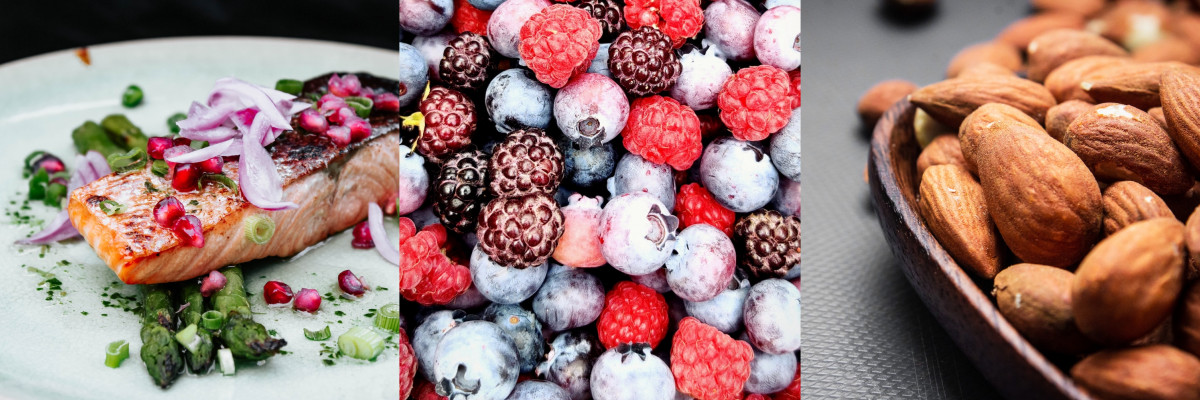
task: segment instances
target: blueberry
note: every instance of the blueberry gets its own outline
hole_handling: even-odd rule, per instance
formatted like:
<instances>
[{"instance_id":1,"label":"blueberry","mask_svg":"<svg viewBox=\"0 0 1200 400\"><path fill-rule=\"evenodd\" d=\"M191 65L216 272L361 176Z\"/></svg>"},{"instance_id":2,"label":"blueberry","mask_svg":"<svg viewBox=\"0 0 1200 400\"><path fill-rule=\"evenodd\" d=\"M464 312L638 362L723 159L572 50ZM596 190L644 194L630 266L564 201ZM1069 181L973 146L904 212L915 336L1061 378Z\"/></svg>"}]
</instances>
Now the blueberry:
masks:
<instances>
[{"instance_id":1,"label":"blueberry","mask_svg":"<svg viewBox=\"0 0 1200 400\"><path fill-rule=\"evenodd\" d=\"M544 340L541 326L533 313L516 305L492 304L486 308L483 314L483 318L496 324L512 338L519 357L519 365L521 373L531 372L540 361L544 353Z\"/></svg>"},{"instance_id":2,"label":"blueberry","mask_svg":"<svg viewBox=\"0 0 1200 400\"><path fill-rule=\"evenodd\" d=\"M594 361L605 351L591 329L582 329L562 333L555 337L551 343L547 358L537 369L537 373L549 381L557 384L568 391L572 400L592 399L590 387L590 378Z\"/></svg>"},{"instance_id":3,"label":"blueberry","mask_svg":"<svg viewBox=\"0 0 1200 400\"><path fill-rule=\"evenodd\" d=\"M590 146L611 141L624 129L628 116L630 103L621 87L611 79L603 75L592 73L585 73L573 79L559 91L555 98L553 108L558 127L566 137L585 146Z\"/></svg>"},{"instance_id":4,"label":"blueberry","mask_svg":"<svg viewBox=\"0 0 1200 400\"><path fill-rule=\"evenodd\" d=\"M634 275L630 276L631 280L637 283L647 287L659 293L668 293L672 290L668 282L665 269L661 268L648 274L640 275Z\"/></svg>"},{"instance_id":5,"label":"blueberry","mask_svg":"<svg viewBox=\"0 0 1200 400\"><path fill-rule=\"evenodd\" d=\"M798 350L800 346L801 330L800 317L801 319L800 291L790 282L780 279L768 279L753 285L746 300L743 317L747 333L753 346L767 353L778 354Z\"/></svg>"},{"instance_id":6,"label":"blueberry","mask_svg":"<svg viewBox=\"0 0 1200 400\"><path fill-rule=\"evenodd\" d=\"M440 395L456 399L479 400L503 400L509 395L515 386L518 375L517 354L513 340L497 325L489 321L475 320L461 323L448 331L437 345L434 368L434 384L436 392Z\"/></svg>"},{"instance_id":7,"label":"blueberry","mask_svg":"<svg viewBox=\"0 0 1200 400\"><path fill-rule=\"evenodd\" d=\"M797 8L801 8L801 0L767 0L765 3L765 8L768 9L774 8L779 6L788 5L793 6Z\"/></svg>"},{"instance_id":8,"label":"blueberry","mask_svg":"<svg viewBox=\"0 0 1200 400\"><path fill-rule=\"evenodd\" d=\"M506 400L570 400L570 395L567 391L555 384L550 382L534 380L519 382Z\"/></svg>"},{"instance_id":9,"label":"blueberry","mask_svg":"<svg viewBox=\"0 0 1200 400\"><path fill-rule=\"evenodd\" d=\"M673 171L670 167L664 164L657 164L646 160L637 154L627 153L618 162L613 175L607 182L609 192L614 197L622 194L635 192L648 193L664 204L674 206L676 189Z\"/></svg>"},{"instance_id":10,"label":"blueberry","mask_svg":"<svg viewBox=\"0 0 1200 400\"><path fill-rule=\"evenodd\" d=\"M742 213L751 212L764 206L772 200L778 187L779 175L770 158L757 144L738 140L731 137L723 137L715 140L706 147L701 159L700 176L702 183L712 194L715 200L723 206L735 212Z\"/></svg>"},{"instance_id":11,"label":"blueberry","mask_svg":"<svg viewBox=\"0 0 1200 400\"><path fill-rule=\"evenodd\" d=\"M709 300L721 294L733 276L736 265L736 254L731 240L721 230L706 224L696 224L686 228L677 235L673 253L666 261L666 279L672 291L683 300L698 302Z\"/></svg>"},{"instance_id":12,"label":"blueberry","mask_svg":"<svg viewBox=\"0 0 1200 400\"><path fill-rule=\"evenodd\" d=\"M757 57L762 64L774 66L785 71L795 70L801 66L801 10L799 6L782 5L766 10L758 20L754 29L754 47Z\"/></svg>"},{"instance_id":13,"label":"blueberry","mask_svg":"<svg viewBox=\"0 0 1200 400\"><path fill-rule=\"evenodd\" d=\"M671 97L695 110L702 110L711 108L715 106L718 95L727 79L732 75L732 70L726 62L717 56L714 48L705 52L693 46L685 46L685 51L680 58L682 68L677 82L670 91Z\"/></svg>"},{"instance_id":14,"label":"blueberry","mask_svg":"<svg viewBox=\"0 0 1200 400\"><path fill-rule=\"evenodd\" d=\"M801 214L801 184L797 181L793 181L785 177L780 179L779 189L774 200L771 203L773 208L783 214L789 216L795 216L799 217Z\"/></svg>"},{"instance_id":15,"label":"blueberry","mask_svg":"<svg viewBox=\"0 0 1200 400\"><path fill-rule=\"evenodd\" d=\"M521 302L533 295L542 284L545 279L548 268L546 263L522 269L499 265L493 262L477 245L471 254L470 267L472 281L481 294L494 302L502 304L513 304Z\"/></svg>"},{"instance_id":16,"label":"blueberry","mask_svg":"<svg viewBox=\"0 0 1200 400\"><path fill-rule=\"evenodd\" d=\"M399 103L401 110L419 100L429 79L427 63L418 48L405 43L399 43L399 64L400 68L399 79L401 90L399 97Z\"/></svg>"},{"instance_id":17,"label":"blueberry","mask_svg":"<svg viewBox=\"0 0 1200 400\"><path fill-rule=\"evenodd\" d=\"M638 192L622 194L614 198L605 206L601 214L599 229L601 236L601 251L603 256L615 269L629 275L645 275L653 272L663 265L673 249L679 219L669 213L669 208L649 194Z\"/></svg>"},{"instance_id":18,"label":"blueberry","mask_svg":"<svg viewBox=\"0 0 1200 400\"><path fill-rule=\"evenodd\" d=\"M442 310L427 316L414 332L411 342L423 376L431 382L434 378L434 358L437 345L445 334L452 328L462 322L465 313L458 311Z\"/></svg>"},{"instance_id":19,"label":"blueberry","mask_svg":"<svg viewBox=\"0 0 1200 400\"><path fill-rule=\"evenodd\" d=\"M406 215L418 209L424 202L429 186L429 176L424 166L424 157L411 152L411 147L401 146L399 168L400 194L397 199L397 208L399 215Z\"/></svg>"},{"instance_id":20,"label":"blueberry","mask_svg":"<svg viewBox=\"0 0 1200 400\"><path fill-rule=\"evenodd\" d=\"M789 121L780 131L773 135L771 142L770 156L779 173L792 180L799 182L801 178L801 109L796 107L793 111Z\"/></svg>"},{"instance_id":21,"label":"blueberry","mask_svg":"<svg viewBox=\"0 0 1200 400\"><path fill-rule=\"evenodd\" d=\"M608 67L609 49L611 47L611 43L601 43L598 48L596 55L591 62L586 72L600 74L611 79L612 77Z\"/></svg>"},{"instance_id":22,"label":"blueberry","mask_svg":"<svg viewBox=\"0 0 1200 400\"><path fill-rule=\"evenodd\" d=\"M418 49L423 56L428 67L428 73L435 78L439 75L440 62L443 57L444 51L448 46L448 42L456 36L451 33L442 33L437 35L427 36L419 36L413 39L412 45ZM419 89L419 93L423 94L424 87Z\"/></svg>"},{"instance_id":23,"label":"blueberry","mask_svg":"<svg viewBox=\"0 0 1200 400\"><path fill-rule=\"evenodd\" d=\"M495 10L498 6L504 2L504 0L467 0L472 6L481 10L487 11L491 11Z\"/></svg>"},{"instance_id":24,"label":"blueberry","mask_svg":"<svg viewBox=\"0 0 1200 400\"><path fill-rule=\"evenodd\" d=\"M549 331L556 332L587 325L596 320L604 307L605 291L599 279L583 270L555 264L542 286L534 297L532 307L534 312Z\"/></svg>"},{"instance_id":25,"label":"blueberry","mask_svg":"<svg viewBox=\"0 0 1200 400\"><path fill-rule=\"evenodd\" d=\"M676 394L674 378L671 371L663 361L651 353L649 347L644 344L623 344L608 350L597 359L591 375L591 385L595 400L673 400Z\"/></svg>"},{"instance_id":26,"label":"blueberry","mask_svg":"<svg viewBox=\"0 0 1200 400\"><path fill-rule=\"evenodd\" d=\"M780 354L765 353L755 349L754 357L751 361L751 369L749 377L744 386L744 390L749 393L768 394L781 391L791 384L797 368L797 361L796 354L792 352L787 352Z\"/></svg>"},{"instance_id":27,"label":"blueberry","mask_svg":"<svg viewBox=\"0 0 1200 400\"><path fill-rule=\"evenodd\" d=\"M565 182L579 188L592 188L602 185L612 175L616 165L616 155L612 143L607 143L589 147L585 147L573 142L561 144L560 148L564 150L565 173L564 171Z\"/></svg>"},{"instance_id":28,"label":"blueberry","mask_svg":"<svg viewBox=\"0 0 1200 400\"><path fill-rule=\"evenodd\" d=\"M474 284L471 284L466 291L456 297L445 305L447 308L456 309L468 309L478 307L489 303L489 300L478 291Z\"/></svg>"},{"instance_id":29,"label":"blueberry","mask_svg":"<svg viewBox=\"0 0 1200 400\"><path fill-rule=\"evenodd\" d=\"M705 16L704 21L705 40L711 42L728 59L732 61L748 61L753 60L755 55L754 42L754 27L760 15L754 6L743 0L714 0L704 11Z\"/></svg>"},{"instance_id":30,"label":"blueberry","mask_svg":"<svg viewBox=\"0 0 1200 400\"><path fill-rule=\"evenodd\" d=\"M699 302L685 302L688 314L709 325L714 327L722 332L729 334L736 332L741 329L744 305L750 290L749 281L741 278L733 278L723 292L710 300Z\"/></svg>"},{"instance_id":31,"label":"blueberry","mask_svg":"<svg viewBox=\"0 0 1200 400\"><path fill-rule=\"evenodd\" d=\"M545 129L549 125L551 117L551 91L549 87L536 80L532 72L523 68L514 68L505 71L496 76L487 87L484 104L498 132L505 134L521 128L534 128Z\"/></svg>"},{"instance_id":32,"label":"blueberry","mask_svg":"<svg viewBox=\"0 0 1200 400\"><path fill-rule=\"evenodd\" d=\"M401 29L418 35L426 36L434 34L440 31L446 26L454 12L454 5L452 0L399 0L399 20Z\"/></svg>"},{"instance_id":33,"label":"blueberry","mask_svg":"<svg viewBox=\"0 0 1200 400\"><path fill-rule=\"evenodd\" d=\"M550 0L506 0L497 6L488 21L487 31L489 42L494 50L499 54L509 58L519 58L520 31L525 22L529 20L531 16L550 5Z\"/></svg>"}]
</instances>

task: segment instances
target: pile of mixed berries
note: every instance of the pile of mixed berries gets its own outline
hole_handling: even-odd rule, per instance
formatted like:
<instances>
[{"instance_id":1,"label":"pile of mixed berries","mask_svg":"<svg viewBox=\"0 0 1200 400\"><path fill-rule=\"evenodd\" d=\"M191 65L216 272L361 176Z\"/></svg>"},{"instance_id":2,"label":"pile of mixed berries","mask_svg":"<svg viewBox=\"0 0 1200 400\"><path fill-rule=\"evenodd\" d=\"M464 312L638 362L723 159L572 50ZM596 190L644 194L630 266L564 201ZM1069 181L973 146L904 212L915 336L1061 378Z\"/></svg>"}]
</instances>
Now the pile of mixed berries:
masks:
<instances>
[{"instance_id":1,"label":"pile of mixed berries","mask_svg":"<svg viewBox=\"0 0 1200 400\"><path fill-rule=\"evenodd\" d=\"M399 194L395 207L400 217L400 285L410 357L401 360L401 398L493 400L561 399L672 400L800 399L800 0L400 0L400 109L403 120Z\"/></svg>"}]
</instances>

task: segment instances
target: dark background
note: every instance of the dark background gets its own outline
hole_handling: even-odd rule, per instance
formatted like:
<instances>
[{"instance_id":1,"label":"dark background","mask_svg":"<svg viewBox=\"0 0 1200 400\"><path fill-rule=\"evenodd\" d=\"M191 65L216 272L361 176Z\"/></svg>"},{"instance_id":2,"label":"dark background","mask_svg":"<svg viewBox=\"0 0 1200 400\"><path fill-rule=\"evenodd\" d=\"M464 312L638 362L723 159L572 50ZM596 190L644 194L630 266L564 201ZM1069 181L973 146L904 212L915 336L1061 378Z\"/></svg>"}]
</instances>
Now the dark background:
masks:
<instances>
[{"instance_id":1,"label":"dark background","mask_svg":"<svg viewBox=\"0 0 1200 400\"><path fill-rule=\"evenodd\" d=\"M395 49L399 33L398 20L398 3L394 0L131 0L94 1L61 0L18 0L4 1L0 9L0 64L45 52L126 40L175 36L221 35L276 36L328 40Z\"/></svg>"},{"instance_id":2,"label":"dark background","mask_svg":"<svg viewBox=\"0 0 1200 400\"><path fill-rule=\"evenodd\" d=\"M923 18L889 18L882 1L808 0L804 20L810 24L802 43L810 58L805 70L803 100L805 164L803 233L805 238L802 382L805 399L849 398L992 399L1000 397L934 319L908 283L882 235L863 176L868 156L869 130L861 126L855 110L858 97L876 82L901 77L922 86L943 79L946 65L958 50L973 43L989 40L1012 21L1030 12L1028 2L1017 0L942 0L933 15Z\"/></svg>"}]
</instances>

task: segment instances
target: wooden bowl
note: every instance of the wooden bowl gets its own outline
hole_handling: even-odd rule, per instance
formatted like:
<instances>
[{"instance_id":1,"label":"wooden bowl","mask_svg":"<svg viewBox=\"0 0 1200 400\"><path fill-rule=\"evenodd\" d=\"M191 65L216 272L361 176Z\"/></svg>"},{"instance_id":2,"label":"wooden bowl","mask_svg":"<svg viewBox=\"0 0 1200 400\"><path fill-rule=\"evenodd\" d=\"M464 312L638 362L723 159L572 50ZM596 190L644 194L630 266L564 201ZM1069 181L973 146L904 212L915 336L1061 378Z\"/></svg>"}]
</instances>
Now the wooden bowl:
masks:
<instances>
[{"instance_id":1,"label":"wooden bowl","mask_svg":"<svg viewBox=\"0 0 1200 400\"><path fill-rule=\"evenodd\" d=\"M879 222L895 256L900 259L904 274L928 308L957 344L1001 394L1012 399L1090 399L1066 374L1019 334L999 312L989 294L985 294L939 243L923 222L917 207L918 179L916 175L916 162L920 149L914 135L913 120L916 108L906 99L898 102L883 116L874 129L869 162L869 181Z\"/></svg>"}]
</instances>

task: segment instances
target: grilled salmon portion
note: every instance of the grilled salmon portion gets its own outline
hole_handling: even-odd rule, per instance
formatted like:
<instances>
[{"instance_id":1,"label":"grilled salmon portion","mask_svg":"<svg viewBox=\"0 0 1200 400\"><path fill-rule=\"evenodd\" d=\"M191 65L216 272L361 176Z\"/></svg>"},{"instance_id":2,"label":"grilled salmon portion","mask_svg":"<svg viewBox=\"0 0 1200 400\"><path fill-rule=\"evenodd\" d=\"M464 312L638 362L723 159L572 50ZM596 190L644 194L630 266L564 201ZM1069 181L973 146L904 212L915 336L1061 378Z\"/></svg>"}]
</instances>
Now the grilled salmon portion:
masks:
<instances>
[{"instance_id":1,"label":"grilled salmon portion","mask_svg":"<svg viewBox=\"0 0 1200 400\"><path fill-rule=\"evenodd\" d=\"M247 202L232 190L209 180L203 180L199 191L178 194L171 187L170 181L151 172L149 166L142 170L106 176L70 193L68 208L71 221L90 245L124 283L144 284L180 281L200 276L222 267L270 256L290 256L366 218L369 202L382 203L399 191L399 113L382 113L377 110L370 117L373 131L370 137L341 149L323 135L292 131L284 132L268 149L281 176L283 200L298 203L298 208L278 211L265 211ZM194 215L202 222L205 239L204 248L190 247L182 243L170 229L159 225L151 214L155 204L169 196L174 196L183 203L187 214ZM259 245L246 238L243 225L247 217L260 214L271 217L276 223L275 235L266 243ZM364 87L397 90L398 82L358 73ZM125 206L124 213L108 216L98 206L105 200L113 200ZM226 162L223 173L237 182L237 162ZM305 82L306 93L328 81L328 75Z\"/></svg>"}]
</instances>

